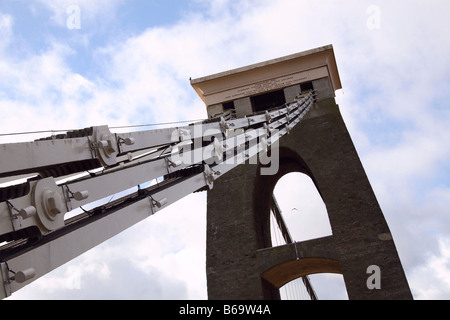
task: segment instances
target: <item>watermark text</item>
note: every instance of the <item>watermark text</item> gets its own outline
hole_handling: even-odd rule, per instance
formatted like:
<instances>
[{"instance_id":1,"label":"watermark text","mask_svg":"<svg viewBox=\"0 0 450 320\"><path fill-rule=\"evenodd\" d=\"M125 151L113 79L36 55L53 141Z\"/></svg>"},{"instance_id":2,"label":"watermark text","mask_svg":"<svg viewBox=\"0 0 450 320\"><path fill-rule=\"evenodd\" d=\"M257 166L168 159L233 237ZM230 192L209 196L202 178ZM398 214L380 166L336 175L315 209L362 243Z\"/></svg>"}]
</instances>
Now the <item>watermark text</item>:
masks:
<instances>
[{"instance_id":1,"label":"watermark text","mask_svg":"<svg viewBox=\"0 0 450 320\"><path fill-rule=\"evenodd\" d=\"M71 6L67 7L66 12L68 16L66 21L66 25L69 30L77 30L81 29L81 10L79 6L77 5L69 5Z\"/></svg>"},{"instance_id":2,"label":"watermark text","mask_svg":"<svg viewBox=\"0 0 450 320\"><path fill-rule=\"evenodd\" d=\"M381 270L379 266L375 265L370 265L367 269L366 274L371 274L368 278L366 282L367 288L370 290L377 289L381 289Z\"/></svg>"},{"instance_id":3,"label":"watermark text","mask_svg":"<svg viewBox=\"0 0 450 320\"><path fill-rule=\"evenodd\" d=\"M370 5L367 9L366 11L369 16L366 22L367 28L370 30L380 30L381 28L381 9L379 6L375 5Z\"/></svg>"}]
</instances>

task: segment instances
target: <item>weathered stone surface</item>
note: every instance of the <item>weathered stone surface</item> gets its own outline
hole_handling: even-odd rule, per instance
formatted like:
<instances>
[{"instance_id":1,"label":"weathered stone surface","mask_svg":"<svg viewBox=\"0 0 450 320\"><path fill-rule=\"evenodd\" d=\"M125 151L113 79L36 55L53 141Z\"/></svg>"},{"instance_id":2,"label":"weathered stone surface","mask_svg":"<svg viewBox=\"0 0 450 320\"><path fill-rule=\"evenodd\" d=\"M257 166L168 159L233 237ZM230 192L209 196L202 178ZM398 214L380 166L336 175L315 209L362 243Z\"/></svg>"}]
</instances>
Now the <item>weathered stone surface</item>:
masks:
<instances>
[{"instance_id":1,"label":"weathered stone surface","mask_svg":"<svg viewBox=\"0 0 450 320\"><path fill-rule=\"evenodd\" d=\"M392 236L334 99L332 98L317 103L308 117L280 141L280 169L277 175L261 176L257 165L241 165L215 181L214 188L208 192L207 211L207 275L209 299L279 299L278 287L286 278L324 271L342 273L349 299L412 299L411 294ZM297 260L293 246L271 250L269 223L269 205L274 186L282 175L293 171L303 172L311 177L326 205L333 235L329 238L296 245L303 255ZM370 289L367 285L368 274L367 269L374 264L381 269L381 289ZM329 244L323 248L317 247L321 240Z\"/></svg>"}]
</instances>

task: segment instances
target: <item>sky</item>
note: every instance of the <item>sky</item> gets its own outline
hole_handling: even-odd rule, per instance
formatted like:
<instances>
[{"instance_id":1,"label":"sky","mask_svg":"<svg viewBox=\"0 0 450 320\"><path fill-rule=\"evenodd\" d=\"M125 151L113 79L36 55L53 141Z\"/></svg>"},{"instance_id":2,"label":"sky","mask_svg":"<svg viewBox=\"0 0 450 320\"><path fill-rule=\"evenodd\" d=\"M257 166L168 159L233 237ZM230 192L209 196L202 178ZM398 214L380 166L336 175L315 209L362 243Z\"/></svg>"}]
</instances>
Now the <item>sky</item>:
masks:
<instances>
[{"instance_id":1,"label":"sky","mask_svg":"<svg viewBox=\"0 0 450 320\"><path fill-rule=\"evenodd\" d=\"M189 78L196 78L326 45L333 44L343 89L336 92L337 103L390 228L412 292L415 299L450 299L450 138L450 41L450 3L446 0L369 0L316 0L147 0L1 0L0 7L0 128L1 134L27 131L75 129L99 125L119 126L148 124L206 118L206 108L189 84ZM206 228L206 193L191 195L50 273L14 294L10 299L206 299L205 250ZM295 240L327 235L331 233L323 204L308 179L295 174L284 177L277 186L280 205ZM320 299L345 299L341 276L313 275L311 279ZM0 143L31 140L35 137L0 135ZM302 188L304 197L288 193L297 188Z\"/></svg>"}]
</instances>

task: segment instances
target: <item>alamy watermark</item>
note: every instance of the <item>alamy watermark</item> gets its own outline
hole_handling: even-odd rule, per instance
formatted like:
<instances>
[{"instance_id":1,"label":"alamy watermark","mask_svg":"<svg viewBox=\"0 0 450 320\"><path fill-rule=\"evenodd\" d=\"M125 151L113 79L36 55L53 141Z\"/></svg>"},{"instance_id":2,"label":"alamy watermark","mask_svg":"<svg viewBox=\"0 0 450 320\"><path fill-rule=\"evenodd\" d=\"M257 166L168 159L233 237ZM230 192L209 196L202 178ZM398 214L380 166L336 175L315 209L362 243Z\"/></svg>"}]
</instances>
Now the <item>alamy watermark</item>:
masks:
<instances>
[{"instance_id":1,"label":"alamy watermark","mask_svg":"<svg viewBox=\"0 0 450 320\"><path fill-rule=\"evenodd\" d=\"M367 288L370 290L377 289L381 289L381 270L379 266L375 265L370 265L367 269L366 274L371 274L368 278L366 282Z\"/></svg>"},{"instance_id":2,"label":"alamy watermark","mask_svg":"<svg viewBox=\"0 0 450 320\"><path fill-rule=\"evenodd\" d=\"M79 6L77 5L71 5L66 9L66 13L68 16L66 20L66 27L70 30L77 30L81 29L81 10Z\"/></svg>"},{"instance_id":3,"label":"alamy watermark","mask_svg":"<svg viewBox=\"0 0 450 320\"><path fill-rule=\"evenodd\" d=\"M377 5L370 5L366 10L366 12L369 16L366 22L366 25L369 30L380 30L381 28L381 8Z\"/></svg>"},{"instance_id":4,"label":"alamy watermark","mask_svg":"<svg viewBox=\"0 0 450 320\"><path fill-rule=\"evenodd\" d=\"M260 171L261 175L274 175L278 172L279 166L279 130L270 130L270 139L268 138L269 132L267 128L249 129L245 130L241 129L233 130L228 128L226 138L223 139L223 131L217 128L207 128L206 131L201 124L193 126L192 131L186 130L180 134L180 130L174 130L170 139L174 142L179 142L176 147L172 148L170 160L172 164L179 164L192 165L200 163L204 163L208 165L221 164L237 165L242 163L257 164L261 165Z\"/></svg>"}]
</instances>

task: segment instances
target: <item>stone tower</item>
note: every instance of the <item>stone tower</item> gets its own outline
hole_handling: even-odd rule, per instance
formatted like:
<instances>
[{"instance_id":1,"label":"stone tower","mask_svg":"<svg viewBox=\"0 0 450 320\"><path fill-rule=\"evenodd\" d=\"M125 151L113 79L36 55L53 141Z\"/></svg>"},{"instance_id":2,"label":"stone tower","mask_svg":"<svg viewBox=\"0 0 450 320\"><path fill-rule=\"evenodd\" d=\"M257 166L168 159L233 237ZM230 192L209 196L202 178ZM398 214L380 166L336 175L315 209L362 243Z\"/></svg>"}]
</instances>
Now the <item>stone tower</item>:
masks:
<instances>
[{"instance_id":1,"label":"stone tower","mask_svg":"<svg viewBox=\"0 0 450 320\"><path fill-rule=\"evenodd\" d=\"M364 170L335 100L335 91L341 88L333 47L330 45L198 79L191 80L191 84L206 104L209 117L220 115L234 115L239 118L291 102L297 95L306 90L315 90L316 100L311 110L301 123L279 141L278 150L278 169L275 174L261 175L261 164L243 164L219 178L207 195L207 282L209 299L280 299L279 288L290 281L302 276L318 273L337 273L343 276L349 299L413 299L390 231ZM331 236L274 247L271 242L269 217L273 190L278 180L284 175L291 172L300 172L310 176L325 204L332 231Z\"/></svg>"}]
</instances>

